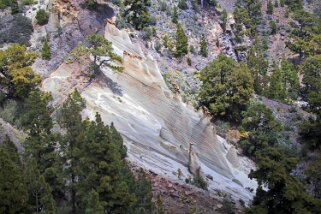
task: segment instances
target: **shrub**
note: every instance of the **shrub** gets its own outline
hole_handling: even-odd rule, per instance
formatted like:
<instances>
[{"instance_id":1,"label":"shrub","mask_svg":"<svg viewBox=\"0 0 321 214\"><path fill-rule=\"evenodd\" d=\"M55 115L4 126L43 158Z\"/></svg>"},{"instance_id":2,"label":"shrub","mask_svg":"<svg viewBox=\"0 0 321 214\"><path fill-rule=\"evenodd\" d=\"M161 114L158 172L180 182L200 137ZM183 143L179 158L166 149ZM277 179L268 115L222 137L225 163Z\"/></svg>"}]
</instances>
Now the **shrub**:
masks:
<instances>
[{"instance_id":1,"label":"shrub","mask_svg":"<svg viewBox=\"0 0 321 214\"><path fill-rule=\"evenodd\" d=\"M39 25L43 25L47 24L49 19L49 15L45 10L41 9L39 10L38 11L36 15L36 18L37 22Z\"/></svg>"},{"instance_id":2,"label":"shrub","mask_svg":"<svg viewBox=\"0 0 321 214\"><path fill-rule=\"evenodd\" d=\"M151 16L149 20L149 24L152 25L156 25L157 22L156 17Z\"/></svg>"},{"instance_id":3,"label":"shrub","mask_svg":"<svg viewBox=\"0 0 321 214\"><path fill-rule=\"evenodd\" d=\"M155 50L158 52L160 52L162 46L160 42L158 41L156 41L155 46Z\"/></svg>"},{"instance_id":4,"label":"shrub","mask_svg":"<svg viewBox=\"0 0 321 214\"><path fill-rule=\"evenodd\" d=\"M196 172L196 173L192 181L192 184L196 186L205 190L207 190L208 186L208 184L201 175L200 173L200 169L199 168Z\"/></svg>"},{"instance_id":5,"label":"shrub","mask_svg":"<svg viewBox=\"0 0 321 214\"><path fill-rule=\"evenodd\" d=\"M28 45L30 37L33 31L33 28L31 20L25 16L17 15L10 22L6 23L1 23L0 28L0 44L7 43L15 43Z\"/></svg>"},{"instance_id":6,"label":"shrub","mask_svg":"<svg viewBox=\"0 0 321 214\"><path fill-rule=\"evenodd\" d=\"M46 60L50 60L51 58L51 50L47 40L45 40L45 41L42 48L42 59Z\"/></svg>"},{"instance_id":7,"label":"shrub","mask_svg":"<svg viewBox=\"0 0 321 214\"><path fill-rule=\"evenodd\" d=\"M190 57L188 57L187 59L187 63L190 67L192 65L192 61Z\"/></svg>"},{"instance_id":8,"label":"shrub","mask_svg":"<svg viewBox=\"0 0 321 214\"><path fill-rule=\"evenodd\" d=\"M23 0L22 3L24 5L31 5L35 3L34 0Z\"/></svg>"},{"instance_id":9,"label":"shrub","mask_svg":"<svg viewBox=\"0 0 321 214\"><path fill-rule=\"evenodd\" d=\"M188 8L188 7L186 3L186 0L179 0L178 5L179 8L183 10L189 9Z\"/></svg>"},{"instance_id":10,"label":"shrub","mask_svg":"<svg viewBox=\"0 0 321 214\"><path fill-rule=\"evenodd\" d=\"M164 11L163 12L168 10L168 6L167 6L166 2L162 1L161 3L160 1L160 11Z\"/></svg>"}]
</instances>

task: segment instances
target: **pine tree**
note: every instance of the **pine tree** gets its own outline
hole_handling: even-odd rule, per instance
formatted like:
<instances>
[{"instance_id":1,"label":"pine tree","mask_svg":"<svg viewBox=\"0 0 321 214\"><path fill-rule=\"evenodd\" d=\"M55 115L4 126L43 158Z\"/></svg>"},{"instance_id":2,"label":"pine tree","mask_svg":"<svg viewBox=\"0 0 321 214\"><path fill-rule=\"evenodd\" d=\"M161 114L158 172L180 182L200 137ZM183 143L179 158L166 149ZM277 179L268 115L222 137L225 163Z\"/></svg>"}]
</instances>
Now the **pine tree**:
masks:
<instances>
[{"instance_id":1,"label":"pine tree","mask_svg":"<svg viewBox=\"0 0 321 214\"><path fill-rule=\"evenodd\" d=\"M121 138L121 142L115 142L113 136L111 133L110 127L104 125L99 114L96 114L96 120L91 122L89 121L84 121L84 142L81 147L80 169L79 184L80 197L85 198L88 192L95 188L99 194L99 199L104 207L105 212L112 213L128 212L128 211L132 210L136 202L136 198L134 193L131 193L126 179L125 178L124 170L126 169L126 162L121 157L119 144L123 142Z\"/></svg>"},{"instance_id":2,"label":"pine tree","mask_svg":"<svg viewBox=\"0 0 321 214\"><path fill-rule=\"evenodd\" d=\"M112 43L104 38L104 35L100 34L90 34L87 38L89 43L89 47L84 46L86 45L81 44L76 48L72 51L71 56L75 58L76 61L83 63L82 60L83 57L87 57L88 60L92 54L94 61L90 64L91 72L88 76L92 78L96 76L100 72L102 68L108 68L114 71L119 72L123 71L123 67L115 64L122 62L122 57L114 53ZM108 59L105 58L108 57Z\"/></svg>"},{"instance_id":3,"label":"pine tree","mask_svg":"<svg viewBox=\"0 0 321 214\"><path fill-rule=\"evenodd\" d=\"M282 73L278 65L274 62L272 66L272 72L273 72L270 78L270 82L269 87L266 93L265 94L268 98L283 101L286 97L286 91L284 87L284 85L282 81Z\"/></svg>"},{"instance_id":4,"label":"pine tree","mask_svg":"<svg viewBox=\"0 0 321 214\"><path fill-rule=\"evenodd\" d=\"M187 54L188 54L188 37L187 37L181 24L179 23L177 24L176 39L176 49L175 56L177 57L181 57Z\"/></svg>"},{"instance_id":5,"label":"pine tree","mask_svg":"<svg viewBox=\"0 0 321 214\"><path fill-rule=\"evenodd\" d=\"M158 193L156 203L156 214L165 214L165 210L164 207L163 202L160 195Z\"/></svg>"},{"instance_id":6,"label":"pine tree","mask_svg":"<svg viewBox=\"0 0 321 214\"><path fill-rule=\"evenodd\" d=\"M22 175L21 166L19 166L14 162L10 156L10 153L3 148L0 147L0 206L0 213L24 213L26 209L27 203L28 198L27 191Z\"/></svg>"},{"instance_id":7,"label":"pine tree","mask_svg":"<svg viewBox=\"0 0 321 214\"><path fill-rule=\"evenodd\" d=\"M199 94L202 105L206 105L215 116L220 117L224 117L225 119L240 120L240 113L246 108L253 91L253 80L250 72L247 66L243 64L238 64L232 59L224 55L219 55L218 58L208 64L200 73L200 78L203 83Z\"/></svg>"},{"instance_id":8,"label":"pine tree","mask_svg":"<svg viewBox=\"0 0 321 214\"><path fill-rule=\"evenodd\" d=\"M174 6L172 14L172 21L174 24L178 24L178 10L176 6Z\"/></svg>"},{"instance_id":9,"label":"pine tree","mask_svg":"<svg viewBox=\"0 0 321 214\"><path fill-rule=\"evenodd\" d=\"M63 182L61 176L63 167L56 150L57 146L58 136L50 132L53 127L53 122L51 118L51 115L54 109L47 104L51 101L51 95L47 93L36 90L37 91L32 91L25 101L24 106L24 112L21 121L25 131L29 134L24 143L25 151L24 155L27 160L31 158L36 160L39 171L44 177L46 181L51 187L55 198L60 198L62 194Z\"/></svg>"},{"instance_id":10,"label":"pine tree","mask_svg":"<svg viewBox=\"0 0 321 214\"><path fill-rule=\"evenodd\" d=\"M179 0L178 4L178 8L182 9L183 10L189 9L188 8L186 1L187 0Z\"/></svg>"},{"instance_id":11,"label":"pine tree","mask_svg":"<svg viewBox=\"0 0 321 214\"><path fill-rule=\"evenodd\" d=\"M200 41L200 53L203 57L207 57L208 55L208 43L206 38L204 34L203 33Z\"/></svg>"},{"instance_id":12,"label":"pine tree","mask_svg":"<svg viewBox=\"0 0 321 214\"><path fill-rule=\"evenodd\" d=\"M243 118L242 122L242 126L244 130L248 132L248 137L243 137L240 141L240 145L242 149L244 154L254 158L256 157L257 153L270 146L277 144L279 136L279 132L281 131L281 126L274 116L271 110L266 107L262 104L258 103L251 103L246 111L242 113Z\"/></svg>"},{"instance_id":13,"label":"pine tree","mask_svg":"<svg viewBox=\"0 0 321 214\"><path fill-rule=\"evenodd\" d=\"M85 211L85 214L105 214L103 206L99 199L99 194L93 189L89 194L87 199Z\"/></svg>"},{"instance_id":14,"label":"pine tree","mask_svg":"<svg viewBox=\"0 0 321 214\"><path fill-rule=\"evenodd\" d=\"M49 45L48 40L45 40L43 44L42 51L42 59L46 60L50 60L51 58L51 50Z\"/></svg>"},{"instance_id":15,"label":"pine tree","mask_svg":"<svg viewBox=\"0 0 321 214\"><path fill-rule=\"evenodd\" d=\"M228 15L227 17L227 11L224 9L221 16L222 28L224 33L226 31L227 19Z\"/></svg>"},{"instance_id":16,"label":"pine tree","mask_svg":"<svg viewBox=\"0 0 321 214\"><path fill-rule=\"evenodd\" d=\"M271 0L268 1L267 10L267 14L268 14L272 15L273 13L273 4Z\"/></svg>"},{"instance_id":17,"label":"pine tree","mask_svg":"<svg viewBox=\"0 0 321 214\"><path fill-rule=\"evenodd\" d=\"M34 159L30 159L32 160L29 160L25 171L26 171L24 175L29 195L29 209L33 212L44 212L49 214L52 213L52 214L56 213L55 201L53 199L50 186L46 183L45 179L38 169L37 163Z\"/></svg>"},{"instance_id":18,"label":"pine tree","mask_svg":"<svg viewBox=\"0 0 321 214\"><path fill-rule=\"evenodd\" d=\"M78 209L77 204L78 200L77 195L77 187L80 168L80 156L79 151L83 143L84 139L84 129L80 113L83 109L85 107L85 103L77 90L68 96L67 100L64 102L60 113L59 124L64 130L65 128L66 133L63 137L61 144L61 150L63 162L66 164L64 172L66 178L69 182L67 189L69 192L71 197L71 201L72 213L76 214Z\"/></svg>"},{"instance_id":19,"label":"pine tree","mask_svg":"<svg viewBox=\"0 0 321 214\"><path fill-rule=\"evenodd\" d=\"M140 30L144 28L144 27L148 27L148 26L150 19L150 15L148 11L147 7L151 5L150 0L125 0L124 3L125 6L129 6L130 7L126 10L125 11L125 17L127 17L128 21L128 22L132 23L137 30Z\"/></svg>"},{"instance_id":20,"label":"pine tree","mask_svg":"<svg viewBox=\"0 0 321 214\"><path fill-rule=\"evenodd\" d=\"M137 203L136 207L140 210L140 213L152 213L152 209L153 205L152 200L152 189L150 180L147 179L146 176L145 172L141 169L138 176L136 192L137 199Z\"/></svg>"},{"instance_id":21,"label":"pine tree","mask_svg":"<svg viewBox=\"0 0 321 214\"><path fill-rule=\"evenodd\" d=\"M14 14L19 13L19 6L17 0L11 0L11 13Z\"/></svg>"}]
</instances>

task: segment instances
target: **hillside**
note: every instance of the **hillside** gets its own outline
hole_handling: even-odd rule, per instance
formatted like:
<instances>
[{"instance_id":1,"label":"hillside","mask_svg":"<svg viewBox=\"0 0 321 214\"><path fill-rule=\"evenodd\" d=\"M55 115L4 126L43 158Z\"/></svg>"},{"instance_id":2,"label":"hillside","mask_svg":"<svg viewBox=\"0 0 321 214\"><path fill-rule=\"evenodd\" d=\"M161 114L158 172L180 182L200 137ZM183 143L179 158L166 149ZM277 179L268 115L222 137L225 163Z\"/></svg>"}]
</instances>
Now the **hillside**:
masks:
<instances>
[{"instance_id":1,"label":"hillside","mask_svg":"<svg viewBox=\"0 0 321 214\"><path fill-rule=\"evenodd\" d=\"M251 0L230 1L214 0L173 0L169 1L143 0L48 0L41 1L22 0L0 0L0 186L0 212L7 213L198 213L310 213L318 213L320 206L320 127L320 94L321 90L320 51L320 14L318 2Z\"/></svg>"}]
</instances>

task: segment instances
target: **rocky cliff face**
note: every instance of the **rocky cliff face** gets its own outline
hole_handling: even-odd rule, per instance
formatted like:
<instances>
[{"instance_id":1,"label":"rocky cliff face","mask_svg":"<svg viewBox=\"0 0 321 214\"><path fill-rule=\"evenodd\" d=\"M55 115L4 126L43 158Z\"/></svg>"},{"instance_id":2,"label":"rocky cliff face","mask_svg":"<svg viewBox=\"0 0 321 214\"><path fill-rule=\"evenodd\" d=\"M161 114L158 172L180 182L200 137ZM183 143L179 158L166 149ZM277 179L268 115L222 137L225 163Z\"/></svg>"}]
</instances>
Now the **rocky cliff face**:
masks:
<instances>
[{"instance_id":1,"label":"rocky cliff face","mask_svg":"<svg viewBox=\"0 0 321 214\"><path fill-rule=\"evenodd\" d=\"M178 94L174 94L167 88L157 64L148 52L143 52L139 45L132 43L128 33L124 30L120 31L114 26L111 20L107 23L105 30L105 38L112 42L115 52L123 58L124 71L120 73L115 73L105 68L94 83L87 83L82 71L86 68L76 63L71 64L63 63L42 83L43 90L52 92L56 104L60 103L74 88L78 88L86 101L87 107L83 113L84 117L93 118L96 112L100 113L104 122L109 124L113 122L122 135L128 150L129 160L144 168L165 176L170 179L179 180L176 174L179 168L183 173L183 177L187 178L200 167L203 175L208 177L210 191L219 190L230 194L236 199L247 201L252 198L253 193L248 190L256 187L256 183L247 177L250 169L249 162L236 154L236 150L227 144L225 140L216 135L215 130L207 117L201 112L197 112L190 106L182 103Z\"/></svg>"}]
</instances>

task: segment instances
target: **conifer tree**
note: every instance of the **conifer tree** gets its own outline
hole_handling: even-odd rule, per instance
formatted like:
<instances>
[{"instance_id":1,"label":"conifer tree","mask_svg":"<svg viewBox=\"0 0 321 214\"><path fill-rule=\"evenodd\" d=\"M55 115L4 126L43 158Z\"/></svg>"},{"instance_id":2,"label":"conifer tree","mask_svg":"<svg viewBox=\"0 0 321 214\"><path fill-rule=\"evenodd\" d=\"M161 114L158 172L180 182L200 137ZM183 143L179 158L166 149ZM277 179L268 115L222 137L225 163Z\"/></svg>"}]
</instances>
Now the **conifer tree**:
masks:
<instances>
[{"instance_id":1,"label":"conifer tree","mask_svg":"<svg viewBox=\"0 0 321 214\"><path fill-rule=\"evenodd\" d=\"M48 40L45 40L43 44L42 51L42 59L46 60L50 60L51 58L51 50L49 45Z\"/></svg>"},{"instance_id":2,"label":"conifer tree","mask_svg":"<svg viewBox=\"0 0 321 214\"><path fill-rule=\"evenodd\" d=\"M122 58L118 55L114 53L112 43L104 38L104 35L100 34L90 34L87 38L90 45L87 47L82 44L79 45L72 51L71 56L77 61L83 64L83 60L84 56L88 60L92 54L94 61L90 64L91 72L88 76L92 78L99 74L102 68L109 68L114 71L120 72L124 69L116 63L122 63Z\"/></svg>"},{"instance_id":3,"label":"conifer tree","mask_svg":"<svg viewBox=\"0 0 321 214\"><path fill-rule=\"evenodd\" d=\"M224 9L221 16L222 26L224 33L226 31L227 19L227 11Z\"/></svg>"},{"instance_id":4,"label":"conifer tree","mask_svg":"<svg viewBox=\"0 0 321 214\"><path fill-rule=\"evenodd\" d=\"M181 24L179 23L177 24L176 39L176 47L175 56L177 57L181 57L187 54L188 54L188 37L187 37Z\"/></svg>"},{"instance_id":5,"label":"conifer tree","mask_svg":"<svg viewBox=\"0 0 321 214\"><path fill-rule=\"evenodd\" d=\"M104 208L102 204L99 199L99 194L93 189L89 194L87 198L85 210L84 214L104 214Z\"/></svg>"},{"instance_id":6,"label":"conifer tree","mask_svg":"<svg viewBox=\"0 0 321 214\"><path fill-rule=\"evenodd\" d=\"M172 14L172 21L174 24L178 24L178 10L176 6L174 6Z\"/></svg>"},{"instance_id":7,"label":"conifer tree","mask_svg":"<svg viewBox=\"0 0 321 214\"><path fill-rule=\"evenodd\" d=\"M178 8L182 9L183 10L189 9L188 8L186 1L187 0L179 0L178 4Z\"/></svg>"},{"instance_id":8,"label":"conifer tree","mask_svg":"<svg viewBox=\"0 0 321 214\"><path fill-rule=\"evenodd\" d=\"M52 214L56 213L55 201L54 200L51 193L51 189L49 185L46 183L45 179L38 169L37 163L34 159L30 159L27 164L24 176L25 178L28 191L29 195L29 201L28 205L30 210L33 212L44 212L49 214L53 213Z\"/></svg>"},{"instance_id":9,"label":"conifer tree","mask_svg":"<svg viewBox=\"0 0 321 214\"><path fill-rule=\"evenodd\" d=\"M6 149L0 146L0 201L0 213L24 213L26 209L28 197L27 192L26 186L23 179L21 168L21 166L18 166L13 160L11 156L10 152L6 151Z\"/></svg>"},{"instance_id":10,"label":"conifer tree","mask_svg":"<svg viewBox=\"0 0 321 214\"><path fill-rule=\"evenodd\" d=\"M84 137L84 130L82 120L80 113L83 109L85 107L85 103L77 90L68 96L67 100L64 102L60 113L59 124L64 130L65 128L66 133L63 137L61 144L61 150L63 162L66 164L64 172L65 176L65 179L69 181L67 188L70 192L71 200L72 213L75 214L78 212L77 202L80 200L77 197L77 187L80 168L80 158L79 151L83 143Z\"/></svg>"},{"instance_id":11,"label":"conifer tree","mask_svg":"<svg viewBox=\"0 0 321 214\"><path fill-rule=\"evenodd\" d=\"M150 19L150 15L148 11L147 7L151 5L150 0L125 0L124 3L125 6L129 6L129 8L125 11L125 15L130 23L132 23L134 27L138 30L140 30L144 28L144 27L148 27L148 26Z\"/></svg>"},{"instance_id":12,"label":"conifer tree","mask_svg":"<svg viewBox=\"0 0 321 214\"><path fill-rule=\"evenodd\" d=\"M126 170L126 164L124 160L123 161L119 150L120 146L115 142L111 133L110 127L104 125L99 114L96 114L96 121L84 121L84 142L82 145L80 163L80 174L79 181L80 195L86 198L86 194L92 189L96 189L99 194L99 199L104 208L105 212L112 213L126 213L133 209L136 202L135 194L130 192L128 184L124 176L123 170ZM117 143L122 144L122 140Z\"/></svg>"},{"instance_id":13,"label":"conifer tree","mask_svg":"<svg viewBox=\"0 0 321 214\"><path fill-rule=\"evenodd\" d=\"M268 1L267 10L267 14L268 14L272 15L273 13L273 4L271 0Z\"/></svg>"},{"instance_id":14,"label":"conifer tree","mask_svg":"<svg viewBox=\"0 0 321 214\"><path fill-rule=\"evenodd\" d=\"M270 82L269 87L265 95L269 98L272 99L283 101L286 97L286 91L284 87L284 85L282 81L282 73L280 69L276 63L274 62L272 66L272 72L273 72L270 78Z\"/></svg>"},{"instance_id":15,"label":"conifer tree","mask_svg":"<svg viewBox=\"0 0 321 214\"><path fill-rule=\"evenodd\" d=\"M208 55L208 43L206 38L204 34L203 33L200 41L200 53L203 57L207 57Z\"/></svg>"},{"instance_id":16,"label":"conifer tree","mask_svg":"<svg viewBox=\"0 0 321 214\"><path fill-rule=\"evenodd\" d=\"M240 120L240 113L246 108L253 91L253 79L247 66L243 64L237 64L233 59L221 54L218 58L208 64L200 73L200 78L203 83L199 95L201 100L201 104L206 105L215 116L233 120Z\"/></svg>"},{"instance_id":17,"label":"conifer tree","mask_svg":"<svg viewBox=\"0 0 321 214\"><path fill-rule=\"evenodd\" d=\"M136 206L140 213L152 213L152 189L150 180L147 179L146 176L145 172L141 169L138 176L136 191L137 200L137 204Z\"/></svg>"},{"instance_id":18,"label":"conifer tree","mask_svg":"<svg viewBox=\"0 0 321 214\"><path fill-rule=\"evenodd\" d=\"M11 0L11 13L14 14L18 13L19 11L19 6L17 0Z\"/></svg>"}]
</instances>

